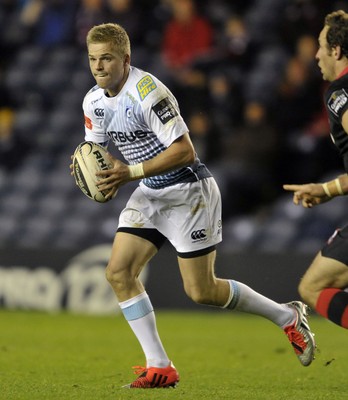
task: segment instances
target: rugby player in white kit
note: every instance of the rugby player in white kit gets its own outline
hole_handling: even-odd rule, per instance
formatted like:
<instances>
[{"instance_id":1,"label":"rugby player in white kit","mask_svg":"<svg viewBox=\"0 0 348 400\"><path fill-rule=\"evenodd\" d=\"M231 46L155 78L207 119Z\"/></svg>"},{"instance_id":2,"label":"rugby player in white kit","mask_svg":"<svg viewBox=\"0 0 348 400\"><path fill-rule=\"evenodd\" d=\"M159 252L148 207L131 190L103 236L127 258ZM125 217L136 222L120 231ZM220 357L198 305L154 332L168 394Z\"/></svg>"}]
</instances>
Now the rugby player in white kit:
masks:
<instances>
[{"instance_id":1,"label":"rugby player in white kit","mask_svg":"<svg viewBox=\"0 0 348 400\"><path fill-rule=\"evenodd\" d=\"M230 279L221 279L215 276L214 269L217 245L222 239L221 203L220 192L214 179L205 165L199 160L191 142L188 128L181 115L177 101L168 88L153 75L131 66L131 49L129 37L124 29L116 24L108 23L93 27L86 36L90 68L97 84L87 94L83 103L85 118L85 140L92 141L106 146L112 142L120 151L126 162L113 158L113 168L99 173L99 190L109 190L110 197L121 186L132 180L140 180L120 216L111 256L106 271L106 276L114 291L124 316L142 347L145 358L145 365L135 371L139 376L131 383L123 387L135 388L175 387L179 381L179 374L163 346L157 330L154 310L148 295L139 279L140 271L158 251L167 238L177 252L178 264L186 293L194 302L259 315L270 320L285 332L301 364L307 366L314 360L315 343L306 318L307 306L299 301L283 304L279 304L254 291L243 283Z\"/></svg>"}]
</instances>

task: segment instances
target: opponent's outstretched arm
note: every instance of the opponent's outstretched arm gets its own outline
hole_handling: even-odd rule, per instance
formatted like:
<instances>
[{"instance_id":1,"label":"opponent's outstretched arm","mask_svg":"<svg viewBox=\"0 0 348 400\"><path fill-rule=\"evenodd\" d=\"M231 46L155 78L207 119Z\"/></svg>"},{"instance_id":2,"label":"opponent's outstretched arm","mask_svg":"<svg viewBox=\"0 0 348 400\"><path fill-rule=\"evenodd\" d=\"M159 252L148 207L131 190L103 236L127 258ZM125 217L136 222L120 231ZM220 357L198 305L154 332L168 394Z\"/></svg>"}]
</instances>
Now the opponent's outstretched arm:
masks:
<instances>
[{"instance_id":1,"label":"opponent's outstretched arm","mask_svg":"<svg viewBox=\"0 0 348 400\"><path fill-rule=\"evenodd\" d=\"M288 191L293 191L293 202L297 205L301 205L306 208L310 208L317 205L324 203L339 195L344 195L348 193L348 174L343 174L328 182L322 183L296 184L287 184L283 185L283 188Z\"/></svg>"}]
</instances>

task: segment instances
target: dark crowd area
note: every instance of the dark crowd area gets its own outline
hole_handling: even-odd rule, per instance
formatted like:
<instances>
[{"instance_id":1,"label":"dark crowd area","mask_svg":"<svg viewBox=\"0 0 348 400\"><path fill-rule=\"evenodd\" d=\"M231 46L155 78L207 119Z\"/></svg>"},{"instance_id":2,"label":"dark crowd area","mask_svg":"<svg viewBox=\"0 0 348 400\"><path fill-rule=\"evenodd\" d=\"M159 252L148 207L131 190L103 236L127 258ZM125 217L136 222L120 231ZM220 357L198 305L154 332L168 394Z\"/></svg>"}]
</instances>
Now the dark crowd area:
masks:
<instances>
[{"instance_id":1,"label":"dark crowd area","mask_svg":"<svg viewBox=\"0 0 348 400\"><path fill-rule=\"evenodd\" d=\"M322 177L343 167L330 139L328 122L323 103L323 93L327 84L322 79L315 57L318 47L318 37L326 14L338 9L348 10L347 1L304 0L89 0L0 0L0 194L2 198L0 208L0 238L5 245L39 246L43 244L66 247L92 242L97 235L88 236L89 217L100 218L100 240L109 239L117 222L109 222L112 206L97 206L78 192L69 174L70 155L84 136L81 104L85 93L95 84L88 70L85 36L91 27L102 22L117 22L128 31L132 45L132 64L154 74L170 88L177 98L199 157L215 175L222 193L224 221L235 221L241 217L259 214L276 204L283 195L282 184L320 181ZM116 215L119 206L113 204Z\"/></svg>"}]
</instances>

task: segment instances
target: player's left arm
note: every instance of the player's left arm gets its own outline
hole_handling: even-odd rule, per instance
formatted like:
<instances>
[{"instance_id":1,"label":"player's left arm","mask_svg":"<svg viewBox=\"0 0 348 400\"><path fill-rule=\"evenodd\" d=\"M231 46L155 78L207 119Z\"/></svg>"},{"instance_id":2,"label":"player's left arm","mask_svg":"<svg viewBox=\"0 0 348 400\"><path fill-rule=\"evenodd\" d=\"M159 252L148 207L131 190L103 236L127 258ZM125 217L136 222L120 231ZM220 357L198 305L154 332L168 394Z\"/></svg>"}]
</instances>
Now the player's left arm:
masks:
<instances>
[{"instance_id":1,"label":"player's left arm","mask_svg":"<svg viewBox=\"0 0 348 400\"><path fill-rule=\"evenodd\" d=\"M189 165L193 163L195 159L195 151L193 145L189 136L188 132L174 141L167 149L152 159L143 162L144 177L146 177L158 175Z\"/></svg>"}]
</instances>

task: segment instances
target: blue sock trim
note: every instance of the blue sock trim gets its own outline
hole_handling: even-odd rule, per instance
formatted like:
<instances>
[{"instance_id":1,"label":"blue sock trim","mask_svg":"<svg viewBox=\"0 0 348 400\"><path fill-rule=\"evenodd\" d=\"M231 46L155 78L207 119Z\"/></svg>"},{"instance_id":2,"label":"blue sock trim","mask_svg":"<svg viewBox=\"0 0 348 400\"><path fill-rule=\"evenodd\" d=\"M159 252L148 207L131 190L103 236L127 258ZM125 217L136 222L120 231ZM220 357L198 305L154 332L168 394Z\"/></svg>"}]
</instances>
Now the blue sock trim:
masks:
<instances>
[{"instance_id":1,"label":"blue sock trim","mask_svg":"<svg viewBox=\"0 0 348 400\"><path fill-rule=\"evenodd\" d=\"M228 304L226 308L233 309L236 307L239 301L240 297L240 290L239 286L237 282L233 280L230 280L231 286L231 288L233 291L231 302Z\"/></svg>"},{"instance_id":2,"label":"blue sock trim","mask_svg":"<svg viewBox=\"0 0 348 400\"><path fill-rule=\"evenodd\" d=\"M147 297L132 305L128 307L122 309L123 314L127 321L135 320L143 317L153 311L153 308L150 299Z\"/></svg>"}]
</instances>

